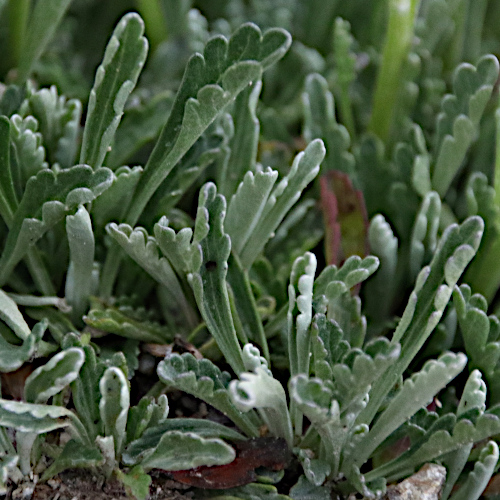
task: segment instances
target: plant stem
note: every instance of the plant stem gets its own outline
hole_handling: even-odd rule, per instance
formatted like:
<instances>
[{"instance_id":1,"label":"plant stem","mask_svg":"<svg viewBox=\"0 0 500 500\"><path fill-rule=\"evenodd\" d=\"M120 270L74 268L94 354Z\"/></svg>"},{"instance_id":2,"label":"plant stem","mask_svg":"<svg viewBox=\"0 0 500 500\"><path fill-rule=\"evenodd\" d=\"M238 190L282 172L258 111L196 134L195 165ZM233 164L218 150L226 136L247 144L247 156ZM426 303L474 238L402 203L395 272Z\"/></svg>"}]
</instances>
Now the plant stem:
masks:
<instances>
[{"instance_id":1,"label":"plant stem","mask_svg":"<svg viewBox=\"0 0 500 500\"><path fill-rule=\"evenodd\" d=\"M389 0L389 17L387 33L383 50L382 61L377 79L372 114L369 126L369 130L374 133L385 142L388 140L402 82L402 71L409 52L414 31L414 24L420 0Z\"/></svg>"},{"instance_id":2,"label":"plant stem","mask_svg":"<svg viewBox=\"0 0 500 500\"><path fill-rule=\"evenodd\" d=\"M52 296L56 295L56 291L52 282L51 277L40 254L36 248L32 246L28 251L25 258L26 263L36 286L45 296Z\"/></svg>"},{"instance_id":3,"label":"plant stem","mask_svg":"<svg viewBox=\"0 0 500 500\"><path fill-rule=\"evenodd\" d=\"M9 29L8 33L9 41L9 50L5 52L10 55L10 67L18 67L22 52L24 39L30 11L31 4L31 0L9 0L8 5L8 17Z\"/></svg>"}]
</instances>

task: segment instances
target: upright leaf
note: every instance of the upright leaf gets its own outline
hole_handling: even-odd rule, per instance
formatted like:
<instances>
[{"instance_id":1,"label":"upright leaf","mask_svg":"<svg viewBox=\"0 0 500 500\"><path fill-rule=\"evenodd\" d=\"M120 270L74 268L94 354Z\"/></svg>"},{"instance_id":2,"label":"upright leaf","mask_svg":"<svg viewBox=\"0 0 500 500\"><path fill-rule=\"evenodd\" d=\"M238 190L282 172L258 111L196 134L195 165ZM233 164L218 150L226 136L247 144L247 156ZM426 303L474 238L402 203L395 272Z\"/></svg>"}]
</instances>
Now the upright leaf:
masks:
<instances>
[{"instance_id":1,"label":"upright leaf","mask_svg":"<svg viewBox=\"0 0 500 500\"><path fill-rule=\"evenodd\" d=\"M144 23L137 13L128 13L120 21L115 29L106 49L102 63L97 70L93 89L91 91L81 150L80 163L85 163L90 165L95 169L99 168L102 164L120 121L127 98L135 86L143 65L147 56L148 44L144 35Z\"/></svg>"},{"instance_id":2,"label":"upright leaf","mask_svg":"<svg viewBox=\"0 0 500 500\"><path fill-rule=\"evenodd\" d=\"M35 62L41 55L55 33L58 26L71 2L71 0L40 0L36 3L27 27L18 68L19 73L18 77L20 81L24 82L28 76Z\"/></svg>"},{"instance_id":3,"label":"upright leaf","mask_svg":"<svg viewBox=\"0 0 500 500\"><path fill-rule=\"evenodd\" d=\"M17 196L15 191L11 168L10 153L10 120L6 117L1 115L0 120L0 213L6 225L10 226L18 204Z\"/></svg>"}]
</instances>

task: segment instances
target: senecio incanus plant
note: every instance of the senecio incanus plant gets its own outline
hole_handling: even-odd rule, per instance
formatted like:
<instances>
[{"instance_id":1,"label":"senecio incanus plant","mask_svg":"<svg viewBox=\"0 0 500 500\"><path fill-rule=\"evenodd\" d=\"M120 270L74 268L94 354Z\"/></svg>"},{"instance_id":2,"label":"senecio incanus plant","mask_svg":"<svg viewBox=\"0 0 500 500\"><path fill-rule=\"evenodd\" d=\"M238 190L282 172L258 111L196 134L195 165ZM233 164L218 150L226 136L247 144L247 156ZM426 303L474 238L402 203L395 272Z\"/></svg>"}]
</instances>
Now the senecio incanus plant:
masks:
<instances>
[{"instance_id":1,"label":"senecio incanus plant","mask_svg":"<svg viewBox=\"0 0 500 500\"><path fill-rule=\"evenodd\" d=\"M0 494L31 481L43 482L67 469L88 468L120 481L132 499L147 500L154 469L192 487L194 498L294 500L384 496L387 487L430 463L442 464L441 499L479 499L497 468L500 427L500 323L498 318L500 277L500 115L497 109L498 60L482 50L500 51L498 2L435 0L320 2L315 0L203 2L176 1L136 1L139 13L127 12L116 25L90 87L96 47L82 42L92 29L98 33L127 7L57 0L0 1L0 39L8 49L1 60L0 139L0 357ZM175 396L182 391L211 410L190 415ZM101 9L101 24L91 25L90 9Z\"/></svg>"}]
</instances>

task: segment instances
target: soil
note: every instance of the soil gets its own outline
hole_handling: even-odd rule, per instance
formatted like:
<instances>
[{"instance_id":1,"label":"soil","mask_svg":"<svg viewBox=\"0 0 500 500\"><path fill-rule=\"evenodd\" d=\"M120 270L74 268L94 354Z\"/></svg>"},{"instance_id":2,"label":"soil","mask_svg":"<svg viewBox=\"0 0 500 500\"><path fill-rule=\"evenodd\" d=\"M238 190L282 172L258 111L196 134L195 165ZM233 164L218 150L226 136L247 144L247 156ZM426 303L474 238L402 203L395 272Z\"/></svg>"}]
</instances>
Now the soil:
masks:
<instances>
[{"instance_id":1,"label":"soil","mask_svg":"<svg viewBox=\"0 0 500 500\"><path fill-rule=\"evenodd\" d=\"M45 483L36 485L33 492L33 483L25 483L10 491L7 495L7 499L18 500L130 500L122 484L116 480L105 481L100 477L85 469L72 469L64 472ZM152 474L153 479L148 500L195 500L194 493L186 491L189 487L161 476Z\"/></svg>"}]
</instances>

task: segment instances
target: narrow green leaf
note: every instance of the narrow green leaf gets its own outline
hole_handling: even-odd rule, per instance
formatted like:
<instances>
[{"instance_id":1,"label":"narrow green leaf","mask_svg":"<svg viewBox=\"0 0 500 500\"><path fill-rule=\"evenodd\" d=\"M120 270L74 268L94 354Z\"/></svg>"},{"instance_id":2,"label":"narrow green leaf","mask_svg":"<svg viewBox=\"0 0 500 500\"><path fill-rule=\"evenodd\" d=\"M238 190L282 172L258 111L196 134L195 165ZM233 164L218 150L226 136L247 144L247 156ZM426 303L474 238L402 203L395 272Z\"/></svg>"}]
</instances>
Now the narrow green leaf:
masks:
<instances>
[{"instance_id":1,"label":"narrow green leaf","mask_svg":"<svg viewBox=\"0 0 500 500\"><path fill-rule=\"evenodd\" d=\"M87 311L90 296L92 292L95 243L92 225L89 214L82 204L78 209L75 215L68 215L66 218L66 231L69 245L70 259L65 287L65 297L68 304L72 307L71 316L75 325L81 323L83 314Z\"/></svg>"},{"instance_id":2,"label":"narrow green leaf","mask_svg":"<svg viewBox=\"0 0 500 500\"><path fill-rule=\"evenodd\" d=\"M83 135L80 163L86 163L97 169L102 165L122 116L126 100L134 88L147 56L148 44L144 35L144 23L137 13L128 13L120 21L116 27L106 49L102 63L97 70L94 85L90 95L86 122Z\"/></svg>"},{"instance_id":3,"label":"narrow green leaf","mask_svg":"<svg viewBox=\"0 0 500 500\"><path fill-rule=\"evenodd\" d=\"M99 404L99 409L101 418L104 424L104 431L106 436L112 436L114 440L115 450L116 456L119 456L126 434L126 429L127 419L130 403L130 391L127 379L120 368L110 367L105 372L99 382L99 387L101 395L101 400Z\"/></svg>"},{"instance_id":4,"label":"narrow green leaf","mask_svg":"<svg viewBox=\"0 0 500 500\"><path fill-rule=\"evenodd\" d=\"M46 364L41 366L32 372L25 381L24 394L26 401L32 403L46 403L53 396L57 394L78 377L81 368L84 362L84 353L82 349L76 348L70 348L59 353L52 357Z\"/></svg>"},{"instance_id":5,"label":"narrow green leaf","mask_svg":"<svg viewBox=\"0 0 500 500\"><path fill-rule=\"evenodd\" d=\"M290 171L286 177L282 179L270 194L258 222L255 226L239 255L242 264L245 269L249 269L254 261L262 251L265 245L292 206L297 202L303 190L319 172L319 166L325 155L325 148L321 140L313 140L305 150L296 156Z\"/></svg>"},{"instance_id":6,"label":"narrow green leaf","mask_svg":"<svg viewBox=\"0 0 500 500\"><path fill-rule=\"evenodd\" d=\"M30 17L26 32L19 63L18 74L19 81L24 82L29 75L34 64L39 58L54 35L56 30L72 0L38 0Z\"/></svg>"},{"instance_id":7,"label":"narrow green leaf","mask_svg":"<svg viewBox=\"0 0 500 500\"><path fill-rule=\"evenodd\" d=\"M495 441L489 441L481 451L479 458L475 463L473 471L469 473L466 481L455 494L452 495L451 500L476 500L480 498L486 487L494 471L495 471L499 456L499 451L498 446Z\"/></svg>"},{"instance_id":8,"label":"narrow green leaf","mask_svg":"<svg viewBox=\"0 0 500 500\"><path fill-rule=\"evenodd\" d=\"M15 214L13 223L7 238L0 262L0 283L4 283L17 263L21 260L31 246L49 229L78 206L92 201L108 188L112 181L112 172L104 168L93 171L88 165L78 165L68 169L57 172L47 169L42 170L28 181L23 197Z\"/></svg>"},{"instance_id":9,"label":"narrow green leaf","mask_svg":"<svg viewBox=\"0 0 500 500\"><path fill-rule=\"evenodd\" d=\"M177 431L167 431L161 438L156 448L142 460L141 465L145 470L156 468L168 471L173 470L179 470L192 469L202 465L207 466L222 465L227 464L233 461L235 457L235 453L233 448L220 439L214 438L204 438L192 433Z\"/></svg>"},{"instance_id":10,"label":"narrow green leaf","mask_svg":"<svg viewBox=\"0 0 500 500\"><path fill-rule=\"evenodd\" d=\"M227 211L227 215L225 221L225 229L230 237L233 251L239 256L260 219L269 197L271 191L278 177L278 172L268 168L266 170L254 173L250 171L246 173L236 192L231 198Z\"/></svg>"},{"instance_id":11,"label":"narrow green leaf","mask_svg":"<svg viewBox=\"0 0 500 500\"><path fill-rule=\"evenodd\" d=\"M236 374L243 372L242 350L237 337L231 313L226 282L227 268L227 261L229 257L231 246L230 238L224 231L223 225L226 205L224 197L218 194L215 185L207 182L200 192L195 234L203 227L203 234L208 229L205 237L200 239L198 244L202 255L202 260L198 265L194 272L189 275L189 281L193 289L198 307L209 330L225 358Z\"/></svg>"},{"instance_id":12,"label":"narrow green leaf","mask_svg":"<svg viewBox=\"0 0 500 500\"><path fill-rule=\"evenodd\" d=\"M357 447L350 460L358 466L362 465L370 456L380 443L429 401L442 389L462 371L466 364L468 358L463 354L446 353L437 360L428 361L421 370L405 381L401 389L391 401L389 405L379 417L365 439Z\"/></svg>"}]
</instances>

